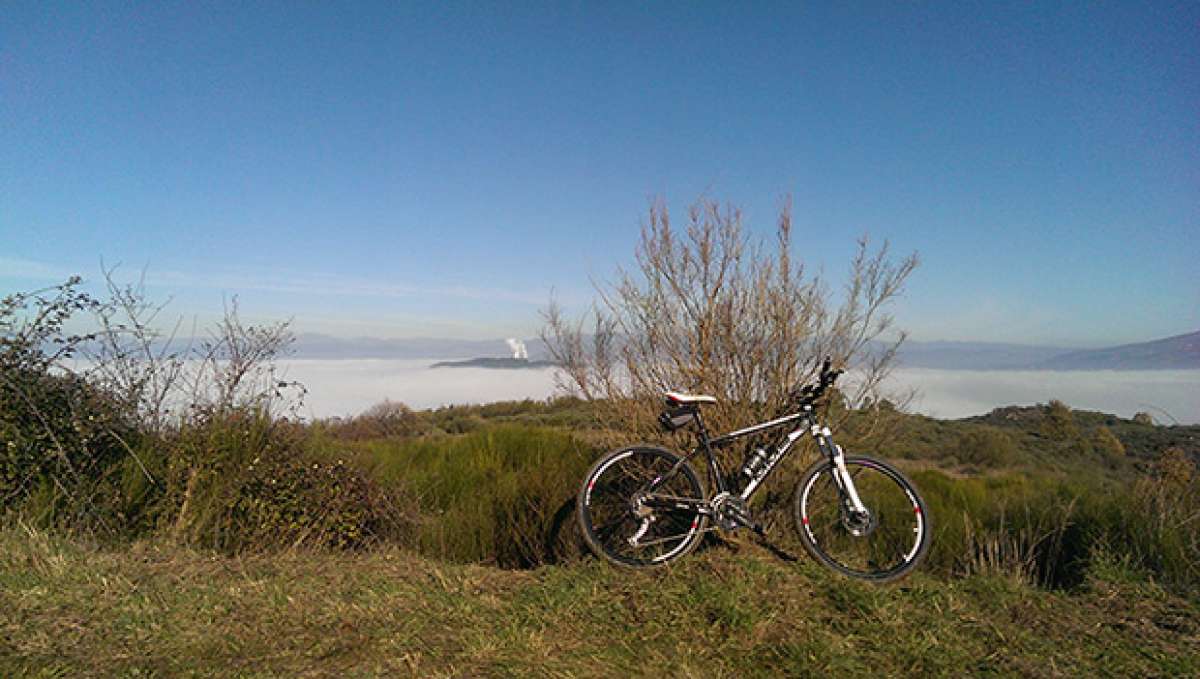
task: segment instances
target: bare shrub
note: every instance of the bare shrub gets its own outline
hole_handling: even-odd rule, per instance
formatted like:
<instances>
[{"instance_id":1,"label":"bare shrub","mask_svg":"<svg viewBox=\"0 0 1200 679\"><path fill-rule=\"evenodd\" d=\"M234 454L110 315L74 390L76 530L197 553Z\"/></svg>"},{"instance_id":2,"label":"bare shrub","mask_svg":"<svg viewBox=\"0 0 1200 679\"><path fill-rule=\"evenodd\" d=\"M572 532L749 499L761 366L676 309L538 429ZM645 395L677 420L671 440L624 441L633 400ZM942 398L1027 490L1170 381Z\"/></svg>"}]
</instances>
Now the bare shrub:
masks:
<instances>
[{"instance_id":1,"label":"bare shrub","mask_svg":"<svg viewBox=\"0 0 1200 679\"><path fill-rule=\"evenodd\" d=\"M865 237L859 240L844 288L836 295L821 277L792 256L793 227L790 206L781 208L773 243L765 244L747 236L739 209L702 199L690 208L684 229L676 229L664 204L652 204L635 255L635 270L619 270L615 284L597 286L600 299L589 319L571 320L553 300L544 313L542 337L555 361L562 365L560 388L589 400L605 400L604 413L614 424L649 435L656 431L654 419L663 392L671 389L695 391L716 396L720 403L705 415L717 428L777 414L793 387L813 377L815 359L830 354L837 364L856 367L857 380L841 386L852 405L876 394L891 366L904 333L887 343L871 344L893 329L893 317L885 311L917 264L916 254L893 261L887 243L873 249Z\"/></svg>"},{"instance_id":2,"label":"bare shrub","mask_svg":"<svg viewBox=\"0 0 1200 679\"><path fill-rule=\"evenodd\" d=\"M122 405L123 410L136 416L144 430L160 433L171 423L172 405L179 402L177 391L187 366L188 347L177 347L176 335L183 320L177 320L170 332L163 332L155 327L168 302L155 303L145 295L144 278L133 284L119 284L115 277L116 269L105 269L103 273L109 298L92 311L97 330L80 352L89 362L83 369L88 381L109 394Z\"/></svg>"},{"instance_id":3,"label":"bare shrub","mask_svg":"<svg viewBox=\"0 0 1200 679\"><path fill-rule=\"evenodd\" d=\"M276 415L295 414L306 392L300 383L283 379L276 362L295 340L288 321L257 325L245 323L240 317L236 296L226 306L224 315L203 337L182 340L177 335L183 319L176 319L168 332L160 329L161 315L169 302L154 302L147 297L142 280L133 285L116 282L116 269L105 269L104 274L109 299L92 308L96 329L81 348L89 363L82 368L89 382L118 399L127 411L137 415L143 429L160 433L171 427L177 428L199 413L210 414L250 408Z\"/></svg>"},{"instance_id":4,"label":"bare shrub","mask_svg":"<svg viewBox=\"0 0 1200 679\"><path fill-rule=\"evenodd\" d=\"M184 383L189 391L188 401L193 408L220 413L235 410L256 409L270 416L296 414L305 393L303 385L283 379L276 361L286 352L295 340L288 321L264 325L249 325L240 320L236 298L226 308L224 316L192 352L191 369L184 377Z\"/></svg>"}]
</instances>

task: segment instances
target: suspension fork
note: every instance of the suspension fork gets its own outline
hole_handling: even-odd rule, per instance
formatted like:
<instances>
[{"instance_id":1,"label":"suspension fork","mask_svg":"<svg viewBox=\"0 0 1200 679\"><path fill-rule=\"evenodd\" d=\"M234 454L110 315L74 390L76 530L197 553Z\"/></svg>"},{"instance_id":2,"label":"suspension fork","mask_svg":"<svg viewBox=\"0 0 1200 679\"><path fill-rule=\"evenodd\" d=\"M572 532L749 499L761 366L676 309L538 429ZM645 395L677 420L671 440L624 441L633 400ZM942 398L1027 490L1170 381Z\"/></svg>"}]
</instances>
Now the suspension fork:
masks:
<instances>
[{"instance_id":1,"label":"suspension fork","mask_svg":"<svg viewBox=\"0 0 1200 679\"><path fill-rule=\"evenodd\" d=\"M849 500L852 508L857 512L863 513L867 511L860 498L853 481L845 465L845 457L842 447L833 442L831 429L813 423L811 432L820 450L830 459L834 466L832 473L835 483L845 498Z\"/></svg>"}]
</instances>

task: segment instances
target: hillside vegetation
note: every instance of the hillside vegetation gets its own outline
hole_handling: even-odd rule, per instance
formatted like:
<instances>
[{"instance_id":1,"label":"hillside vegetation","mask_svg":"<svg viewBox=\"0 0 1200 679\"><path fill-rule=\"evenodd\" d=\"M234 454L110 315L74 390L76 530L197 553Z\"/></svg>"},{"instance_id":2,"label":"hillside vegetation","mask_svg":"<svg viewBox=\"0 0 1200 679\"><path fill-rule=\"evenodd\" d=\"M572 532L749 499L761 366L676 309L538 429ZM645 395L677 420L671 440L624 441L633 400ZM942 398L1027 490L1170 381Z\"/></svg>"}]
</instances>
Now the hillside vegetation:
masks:
<instances>
[{"instance_id":1,"label":"hillside vegetation","mask_svg":"<svg viewBox=\"0 0 1200 679\"><path fill-rule=\"evenodd\" d=\"M834 577L799 555L788 510L792 486L813 453L802 450L781 467L751 508L767 527L768 540L712 536L694 556L668 569L639 574L612 569L583 554L574 521L574 495L585 470L601 453L635 435L596 412L605 402L564 399L444 408L421 412L387 402L349 420L300 422L285 407L289 384L276 378L270 363L285 336L281 328L250 328L229 316L197 359L137 361L116 341L101 370L77 375L60 360L87 339L64 334L65 319L96 304L69 285L0 303L0 644L0 676L337 675L347 672L423 676L610 676L615 673L732 676L818 673L1075 675L1094 672L1160 676L1196 673L1200 597L1200 495L1196 467L1199 427L1161 427L1145 416L1126 419L1074 410L1058 401L951 422L904 414L885 401L852 408L836 394L826 412L848 450L891 458L910 473L931 507L933 548L917 575L894 587L872 587ZM184 408L161 398L174 379L189 387ZM650 442L686 447L686 435L658 433Z\"/></svg>"},{"instance_id":2,"label":"hillside vegetation","mask_svg":"<svg viewBox=\"0 0 1200 679\"><path fill-rule=\"evenodd\" d=\"M1195 470L1181 453L1142 456L1132 435L1125 456L1097 469L1098 450L1079 447L1093 435L1085 413L1078 436L1051 440L1063 456L1043 466L1033 441L1043 441L1049 409L1020 426L916 419L895 441L927 441L902 458L930 503L937 533L927 565L899 586L877 588L836 577L801 556L779 507L788 472L758 507L768 518L773 550L746 539L716 540L676 566L648 573L619 571L581 555L570 509L576 483L610 432L563 426L583 416L584 403L507 403L418 413L390 406L351 423L324 423L281 434L308 469L341 469L326 487L283 476L222 482L225 503L261 507L252 524L215 522L220 540L178 530L180 506L164 499L169 520L131 525L116 537L32 527L23 511L0 537L0 672L6 676L333 675L480 676L766 676L847 673L901 676L961 674L1180 676L1200 672L1200 597L1196 597L1195 537L1164 510L1195 512ZM203 440L228 459L263 420L218 424ZM1171 444L1187 445L1193 432L1120 421L1114 437L1149 427ZM1004 459L961 452L978 437L988 451L992 428L1009 436ZM370 529L361 488L386 500L391 522ZM412 430L380 434L366 428L392 426L396 413Z\"/></svg>"}]
</instances>

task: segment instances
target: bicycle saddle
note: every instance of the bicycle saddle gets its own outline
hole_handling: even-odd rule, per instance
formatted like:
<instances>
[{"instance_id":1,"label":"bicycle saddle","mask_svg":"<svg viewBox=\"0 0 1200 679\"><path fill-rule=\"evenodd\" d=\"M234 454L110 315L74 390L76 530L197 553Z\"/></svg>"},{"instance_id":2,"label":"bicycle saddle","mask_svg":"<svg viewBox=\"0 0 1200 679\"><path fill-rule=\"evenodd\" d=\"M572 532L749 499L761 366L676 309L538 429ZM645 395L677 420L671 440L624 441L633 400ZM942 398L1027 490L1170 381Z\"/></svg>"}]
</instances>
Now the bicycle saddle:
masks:
<instances>
[{"instance_id":1,"label":"bicycle saddle","mask_svg":"<svg viewBox=\"0 0 1200 679\"><path fill-rule=\"evenodd\" d=\"M707 395L700 395L675 392L666 392L665 396L670 400L678 404L714 404L718 401L715 397Z\"/></svg>"}]
</instances>

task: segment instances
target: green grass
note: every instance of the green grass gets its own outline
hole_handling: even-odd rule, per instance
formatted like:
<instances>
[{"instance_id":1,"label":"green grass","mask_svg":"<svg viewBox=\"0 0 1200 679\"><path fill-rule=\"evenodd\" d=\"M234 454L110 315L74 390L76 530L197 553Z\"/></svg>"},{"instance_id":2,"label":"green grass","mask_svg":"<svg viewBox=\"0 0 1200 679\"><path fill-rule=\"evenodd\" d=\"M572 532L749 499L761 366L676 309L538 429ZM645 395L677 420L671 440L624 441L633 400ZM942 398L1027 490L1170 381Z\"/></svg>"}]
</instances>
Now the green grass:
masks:
<instances>
[{"instance_id":1,"label":"green grass","mask_svg":"<svg viewBox=\"0 0 1200 679\"><path fill-rule=\"evenodd\" d=\"M523 572L439 562L393 548L365 553L297 552L234 558L156 543L141 543L119 551L93 548L40 533L9 529L0 532L0 676L485 676L508 677L672 676L710 677L860 675L1185 676L1200 673L1200 602L1168 593L1114 559L1099 563L1083 584L1071 593L1037 590L1007 577L979 576L949 581L919 573L896 587L875 587L840 579L807 562L785 563L754 547L710 549L670 569L630 573L590 561Z\"/></svg>"}]
</instances>

